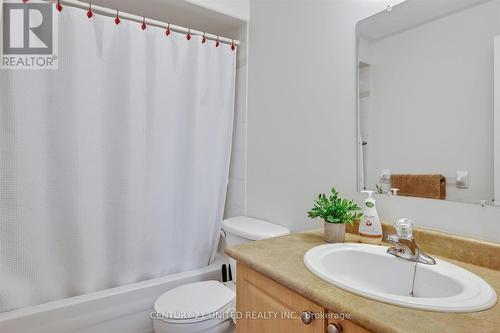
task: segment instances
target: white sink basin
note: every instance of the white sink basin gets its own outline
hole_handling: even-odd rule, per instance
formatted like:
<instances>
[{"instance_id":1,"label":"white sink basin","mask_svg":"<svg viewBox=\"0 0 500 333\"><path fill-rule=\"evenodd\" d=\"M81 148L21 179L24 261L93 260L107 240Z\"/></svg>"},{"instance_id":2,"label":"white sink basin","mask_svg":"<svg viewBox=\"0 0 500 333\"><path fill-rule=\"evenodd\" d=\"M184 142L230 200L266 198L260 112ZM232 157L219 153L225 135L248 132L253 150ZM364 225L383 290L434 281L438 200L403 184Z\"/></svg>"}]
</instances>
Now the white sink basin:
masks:
<instances>
[{"instance_id":1,"label":"white sink basin","mask_svg":"<svg viewBox=\"0 0 500 333\"><path fill-rule=\"evenodd\" d=\"M375 300L410 308L447 312L473 312L487 309L496 304L497 297L496 293L490 285L478 276L453 264L437 259L435 265L418 264L415 279L414 296L409 296L411 290L414 267L415 263L391 255L386 253L387 248L381 246L349 243L319 245L305 252L304 259L306 267L314 274L323 280L338 287L362 296Z\"/></svg>"}]
</instances>

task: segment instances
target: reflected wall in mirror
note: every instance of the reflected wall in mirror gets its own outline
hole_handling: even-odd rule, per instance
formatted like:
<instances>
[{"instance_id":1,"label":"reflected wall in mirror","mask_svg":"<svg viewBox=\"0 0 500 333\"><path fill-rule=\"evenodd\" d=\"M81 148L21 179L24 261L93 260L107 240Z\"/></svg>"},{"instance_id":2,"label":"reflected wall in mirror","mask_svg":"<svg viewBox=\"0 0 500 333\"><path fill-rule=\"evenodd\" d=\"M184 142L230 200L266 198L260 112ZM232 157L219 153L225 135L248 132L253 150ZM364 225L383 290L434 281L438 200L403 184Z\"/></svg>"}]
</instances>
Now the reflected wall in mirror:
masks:
<instances>
[{"instance_id":1,"label":"reflected wall in mirror","mask_svg":"<svg viewBox=\"0 0 500 333\"><path fill-rule=\"evenodd\" d=\"M496 59L500 68L500 42L495 53L495 38L500 35L500 0L442 0L438 1L409 0L357 23L358 103L358 189L376 189L380 192L389 192L390 188L399 188L399 195L488 204L493 204L495 196L500 196L500 184L495 192L495 179L500 183L500 145L494 150L495 133L500 136L500 126L494 126L494 86L500 87L500 70L495 80L494 65ZM498 168L493 167L495 159L499 160ZM499 175L495 177L495 168ZM500 197L495 201L500 204Z\"/></svg>"}]
</instances>

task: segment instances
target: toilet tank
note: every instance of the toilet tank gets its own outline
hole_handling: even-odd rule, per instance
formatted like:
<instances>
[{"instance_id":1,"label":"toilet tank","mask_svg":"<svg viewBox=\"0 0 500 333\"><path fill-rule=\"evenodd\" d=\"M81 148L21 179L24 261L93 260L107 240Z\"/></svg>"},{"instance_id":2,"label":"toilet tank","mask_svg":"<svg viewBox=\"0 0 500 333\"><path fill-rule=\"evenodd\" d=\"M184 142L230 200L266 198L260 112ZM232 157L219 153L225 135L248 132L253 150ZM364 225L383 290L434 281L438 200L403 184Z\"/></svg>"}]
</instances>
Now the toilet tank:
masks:
<instances>
[{"instance_id":1,"label":"toilet tank","mask_svg":"<svg viewBox=\"0 0 500 333\"><path fill-rule=\"evenodd\" d=\"M246 242L271 238L286 235L290 233L290 230L282 226L278 225L262 220L245 216L239 216L233 217L227 219L222 222L222 229L225 233L226 239L226 246L232 246Z\"/></svg>"},{"instance_id":2,"label":"toilet tank","mask_svg":"<svg viewBox=\"0 0 500 333\"><path fill-rule=\"evenodd\" d=\"M233 246L242 243L287 235L290 233L290 230L282 226L258 219L244 216L239 216L226 219L222 222L222 229L225 235L225 242L227 247ZM236 282L236 261L232 258L228 258L232 272L233 281Z\"/></svg>"}]
</instances>

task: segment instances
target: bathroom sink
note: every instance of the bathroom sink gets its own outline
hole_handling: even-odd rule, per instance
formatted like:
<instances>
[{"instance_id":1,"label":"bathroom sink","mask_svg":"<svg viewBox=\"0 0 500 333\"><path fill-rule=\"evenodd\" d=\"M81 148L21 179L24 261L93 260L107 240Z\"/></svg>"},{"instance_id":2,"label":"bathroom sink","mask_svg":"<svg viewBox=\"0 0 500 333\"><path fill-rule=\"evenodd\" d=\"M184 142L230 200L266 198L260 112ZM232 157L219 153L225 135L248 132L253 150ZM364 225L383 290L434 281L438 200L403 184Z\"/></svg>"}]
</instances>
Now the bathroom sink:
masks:
<instances>
[{"instance_id":1,"label":"bathroom sink","mask_svg":"<svg viewBox=\"0 0 500 333\"><path fill-rule=\"evenodd\" d=\"M453 312L473 312L488 309L496 303L497 295L491 286L480 277L464 269L437 258L435 265L418 264L415 277L414 296L410 296L412 285L415 263L386 253L387 248L382 246L351 243L339 243L322 245L312 248L304 254L304 263L311 272L323 280L333 285L359 295L375 300L405 307L432 311Z\"/></svg>"}]
</instances>

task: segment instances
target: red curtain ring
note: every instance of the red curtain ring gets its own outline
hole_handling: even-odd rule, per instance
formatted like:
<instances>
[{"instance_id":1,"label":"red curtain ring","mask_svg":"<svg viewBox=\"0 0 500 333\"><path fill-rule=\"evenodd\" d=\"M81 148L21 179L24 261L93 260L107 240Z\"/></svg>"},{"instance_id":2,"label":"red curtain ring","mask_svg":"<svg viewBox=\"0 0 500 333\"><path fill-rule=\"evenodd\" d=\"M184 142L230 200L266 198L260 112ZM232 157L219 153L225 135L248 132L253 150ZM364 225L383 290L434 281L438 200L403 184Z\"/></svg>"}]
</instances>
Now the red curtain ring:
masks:
<instances>
[{"instance_id":1,"label":"red curtain ring","mask_svg":"<svg viewBox=\"0 0 500 333\"><path fill-rule=\"evenodd\" d=\"M234 51L236 47L235 48L234 40L232 40L231 45L231 50Z\"/></svg>"},{"instance_id":2,"label":"red curtain ring","mask_svg":"<svg viewBox=\"0 0 500 333\"><path fill-rule=\"evenodd\" d=\"M114 21L116 25L120 24L121 21L119 15L119 11L117 10L115 19Z\"/></svg>"},{"instance_id":3,"label":"red curtain ring","mask_svg":"<svg viewBox=\"0 0 500 333\"><path fill-rule=\"evenodd\" d=\"M219 47L220 43L219 40L219 36L217 36L215 47Z\"/></svg>"},{"instance_id":4,"label":"red curtain ring","mask_svg":"<svg viewBox=\"0 0 500 333\"><path fill-rule=\"evenodd\" d=\"M89 4L89 10L88 8L87 16L89 19L93 17L92 6L90 2Z\"/></svg>"},{"instance_id":5,"label":"red curtain ring","mask_svg":"<svg viewBox=\"0 0 500 333\"><path fill-rule=\"evenodd\" d=\"M186 36L186 38L188 41L191 40L190 28L188 28L188 32Z\"/></svg>"},{"instance_id":6,"label":"red curtain ring","mask_svg":"<svg viewBox=\"0 0 500 333\"><path fill-rule=\"evenodd\" d=\"M167 27L165 32L166 36L169 36L171 32L170 29L170 22L169 24L168 22Z\"/></svg>"},{"instance_id":7,"label":"red curtain ring","mask_svg":"<svg viewBox=\"0 0 500 333\"><path fill-rule=\"evenodd\" d=\"M63 9L63 8L59 0L57 0L56 7L56 8L60 13Z\"/></svg>"},{"instance_id":8,"label":"red curtain ring","mask_svg":"<svg viewBox=\"0 0 500 333\"><path fill-rule=\"evenodd\" d=\"M206 43L206 34L204 31L202 38L202 44Z\"/></svg>"},{"instance_id":9,"label":"red curtain ring","mask_svg":"<svg viewBox=\"0 0 500 333\"><path fill-rule=\"evenodd\" d=\"M145 17L143 17L143 19L141 27L142 30L146 30L147 26L146 24Z\"/></svg>"}]
</instances>

